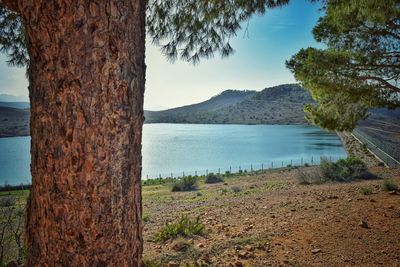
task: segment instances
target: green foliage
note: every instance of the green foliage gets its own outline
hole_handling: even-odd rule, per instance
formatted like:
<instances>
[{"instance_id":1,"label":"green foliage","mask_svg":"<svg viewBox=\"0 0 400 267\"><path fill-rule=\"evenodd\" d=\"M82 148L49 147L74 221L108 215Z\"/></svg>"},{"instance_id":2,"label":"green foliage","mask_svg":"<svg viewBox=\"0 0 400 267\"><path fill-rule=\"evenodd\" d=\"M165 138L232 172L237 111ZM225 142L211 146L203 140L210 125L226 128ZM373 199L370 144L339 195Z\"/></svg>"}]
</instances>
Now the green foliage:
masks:
<instances>
[{"instance_id":1,"label":"green foliage","mask_svg":"<svg viewBox=\"0 0 400 267\"><path fill-rule=\"evenodd\" d=\"M21 18L15 13L10 11L5 8L0 4L0 52L6 54L9 59L7 63L12 66L26 66L29 60L27 53L25 36L24 29Z\"/></svg>"},{"instance_id":2,"label":"green foliage","mask_svg":"<svg viewBox=\"0 0 400 267\"><path fill-rule=\"evenodd\" d=\"M150 215L148 214L144 214L142 218L143 222L149 222L150 220Z\"/></svg>"},{"instance_id":3,"label":"green foliage","mask_svg":"<svg viewBox=\"0 0 400 267\"><path fill-rule=\"evenodd\" d=\"M181 1L149 0L146 20L147 22L147 32L151 37L154 44L161 45L161 50L172 62L178 58L194 63L198 63L201 58L208 58L218 53L225 57L233 53L233 49L228 41L241 28L240 23L249 19L254 13L263 14L267 8L271 8L287 4L290 0L262 0L240 1L226 1L204 0Z\"/></svg>"},{"instance_id":4,"label":"green foliage","mask_svg":"<svg viewBox=\"0 0 400 267\"><path fill-rule=\"evenodd\" d=\"M366 187L362 187L359 189L361 194L366 195L371 195L373 192L372 187L368 186Z\"/></svg>"},{"instance_id":5,"label":"green foliage","mask_svg":"<svg viewBox=\"0 0 400 267\"><path fill-rule=\"evenodd\" d=\"M205 183L211 184L215 183L219 183L224 182L224 180L222 176L218 174L210 173L206 176Z\"/></svg>"},{"instance_id":6,"label":"green foliage","mask_svg":"<svg viewBox=\"0 0 400 267\"><path fill-rule=\"evenodd\" d=\"M388 191L396 191L400 188L399 187L395 182L394 180L390 179L384 179L382 186L383 190Z\"/></svg>"},{"instance_id":7,"label":"green foliage","mask_svg":"<svg viewBox=\"0 0 400 267\"><path fill-rule=\"evenodd\" d=\"M309 91L318 104L306 106L307 119L328 129L343 130L352 130L358 121L366 118L368 109L375 107L395 108L400 106L400 100L397 95L400 91L399 82L400 76L400 8L397 0L378 1L374 0L339 0L337 1L326 1L326 15L320 19L313 31L314 36L317 41L325 43L328 48L324 49L309 48L301 50L286 63L288 68L294 73L296 79L300 81Z\"/></svg>"},{"instance_id":8,"label":"green foliage","mask_svg":"<svg viewBox=\"0 0 400 267\"><path fill-rule=\"evenodd\" d=\"M173 223L168 223L155 235L154 240L156 242L160 242L175 238L179 236L188 237L188 236L199 235L203 234L205 228L198 217L195 219L191 219L186 216L182 216L177 222Z\"/></svg>"},{"instance_id":9,"label":"green foliage","mask_svg":"<svg viewBox=\"0 0 400 267\"><path fill-rule=\"evenodd\" d=\"M192 176L186 176L182 178L174 183L172 187L172 192L185 191L191 191L197 189L197 178Z\"/></svg>"},{"instance_id":10,"label":"green foliage","mask_svg":"<svg viewBox=\"0 0 400 267\"><path fill-rule=\"evenodd\" d=\"M254 14L263 14L267 9L286 5L290 0L267 0L233 1L197 0L186 1L164 0L148 0L146 14L147 33L154 44L160 46L163 54L169 59L173 61L178 58L197 64L201 58L210 58L217 52L223 57L228 56L234 52L229 41L241 27L241 23L246 21ZM28 59L25 36L25 30L21 19L17 14L6 9L4 4L0 3L0 51L8 55L10 64L20 66L28 64Z\"/></svg>"},{"instance_id":11,"label":"green foliage","mask_svg":"<svg viewBox=\"0 0 400 267\"><path fill-rule=\"evenodd\" d=\"M173 183L177 181L177 178L172 178L168 177L170 178L160 178L150 179L142 180L142 185L146 186L153 185L160 185L164 184Z\"/></svg>"},{"instance_id":12,"label":"green foliage","mask_svg":"<svg viewBox=\"0 0 400 267\"><path fill-rule=\"evenodd\" d=\"M341 159L335 162L331 161L325 157L321 157L320 167L321 177L327 181L342 181L344 182L353 180L361 177L361 175L367 171L366 165L362 161L361 159L353 157L349 157L346 159Z\"/></svg>"}]
</instances>

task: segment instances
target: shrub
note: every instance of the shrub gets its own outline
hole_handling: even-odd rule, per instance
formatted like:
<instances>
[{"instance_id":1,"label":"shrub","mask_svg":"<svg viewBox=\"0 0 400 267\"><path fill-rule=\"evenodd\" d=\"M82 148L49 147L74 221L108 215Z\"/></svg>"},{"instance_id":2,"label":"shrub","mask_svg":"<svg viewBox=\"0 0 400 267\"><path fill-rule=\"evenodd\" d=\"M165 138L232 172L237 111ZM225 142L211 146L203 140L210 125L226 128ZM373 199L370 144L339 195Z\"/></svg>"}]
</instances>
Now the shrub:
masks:
<instances>
[{"instance_id":1,"label":"shrub","mask_svg":"<svg viewBox=\"0 0 400 267\"><path fill-rule=\"evenodd\" d=\"M328 181L350 181L361 177L362 174L366 172L367 169L365 164L358 158L350 157L346 159L341 159L335 162L331 161L325 157L321 157L320 168L321 174L324 179Z\"/></svg>"},{"instance_id":2,"label":"shrub","mask_svg":"<svg viewBox=\"0 0 400 267\"><path fill-rule=\"evenodd\" d=\"M297 168L296 171L295 176L301 185L318 184L323 183L324 181L321 176L320 172L318 168Z\"/></svg>"},{"instance_id":3,"label":"shrub","mask_svg":"<svg viewBox=\"0 0 400 267\"><path fill-rule=\"evenodd\" d=\"M212 173L210 173L206 176L205 183L206 183L210 184L224 182L223 177L221 175Z\"/></svg>"},{"instance_id":4,"label":"shrub","mask_svg":"<svg viewBox=\"0 0 400 267\"><path fill-rule=\"evenodd\" d=\"M234 186L231 188L234 193L238 193L242 191L242 189L241 188L237 186Z\"/></svg>"},{"instance_id":5,"label":"shrub","mask_svg":"<svg viewBox=\"0 0 400 267\"><path fill-rule=\"evenodd\" d=\"M366 195L371 195L372 193L372 188L368 186L369 187L362 187L359 189L361 194Z\"/></svg>"},{"instance_id":6,"label":"shrub","mask_svg":"<svg viewBox=\"0 0 400 267\"><path fill-rule=\"evenodd\" d=\"M160 230L154 237L154 241L159 242L164 241L175 238L179 236L187 237L188 236L199 235L203 234L204 230L204 225L200 221L198 216L196 219L191 219L186 216L182 216L176 223L168 223L162 228Z\"/></svg>"},{"instance_id":7,"label":"shrub","mask_svg":"<svg viewBox=\"0 0 400 267\"><path fill-rule=\"evenodd\" d=\"M149 214L145 214L144 216L143 214L142 220L145 222L149 222L150 220L150 215Z\"/></svg>"},{"instance_id":8,"label":"shrub","mask_svg":"<svg viewBox=\"0 0 400 267\"><path fill-rule=\"evenodd\" d=\"M197 181L196 177L191 176L187 176L182 178L173 184L172 188L172 192L183 191L191 191L197 189Z\"/></svg>"},{"instance_id":9,"label":"shrub","mask_svg":"<svg viewBox=\"0 0 400 267\"><path fill-rule=\"evenodd\" d=\"M15 205L16 203L16 198L11 196L8 196L4 197L0 197L0 207L11 207Z\"/></svg>"},{"instance_id":10,"label":"shrub","mask_svg":"<svg viewBox=\"0 0 400 267\"><path fill-rule=\"evenodd\" d=\"M388 191L397 191L399 188L397 184L391 179L384 179L382 187L383 187L383 190Z\"/></svg>"},{"instance_id":11,"label":"shrub","mask_svg":"<svg viewBox=\"0 0 400 267\"><path fill-rule=\"evenodd\" d=\"M225 188L223 188L219 191L223 194L228 193L228 190Z\"/></svg>"}]
</instances>

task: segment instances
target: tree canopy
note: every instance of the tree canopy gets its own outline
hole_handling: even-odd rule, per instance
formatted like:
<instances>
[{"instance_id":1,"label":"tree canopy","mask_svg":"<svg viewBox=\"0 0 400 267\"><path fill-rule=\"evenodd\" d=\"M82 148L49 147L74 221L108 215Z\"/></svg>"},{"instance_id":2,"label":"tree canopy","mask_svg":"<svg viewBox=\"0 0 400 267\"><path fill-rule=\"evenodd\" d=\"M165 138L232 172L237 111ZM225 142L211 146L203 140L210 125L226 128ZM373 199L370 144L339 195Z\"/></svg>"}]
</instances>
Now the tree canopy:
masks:
<instances>
[{"instance_id":1,"label":"tree canopy","mask_svg":"<svg viewBox=\"0 0 400 267\"><path fill-rule=\"evenodd\" d=\"M344 130L352 130L360 119L365 119L368 115L368 110L372 108L387 108L392 109L400 106L400 1L396 0L379 1L373 0L327 0L325 4L325 14L313 29L313 33L316 40L326 45L325 49L310 48L302 49L287 62L287 66L294 74L296 79L301 82L304 87L308 89L317 103L316 105L308 105L305 109L309 120L327 129Z\"/></svg>"},{"instance_id":2,"label":"tree canopy","mask_svg":"<svg viewBox=\"0 0 400 267\"><path fill-rule=\"evenodd\" d=\"M289 0L231 0L227 1L207 0L186 1L164 0L150 0L147 2L146 19L147 35L153 44L160 46L162 52L169 60L173 61L179 58L195 64L202 58L209 58L218 53L223 57L230 56L234 51L229 42L241 27L241 23L247 20L254 14L262 14L269 8L279 7L288 4ZM8 56L10 65L23 66L29 62L26 46L23 23L17 12L9 11L0 0L0 51Z\"/></svg>"}]
</instances>

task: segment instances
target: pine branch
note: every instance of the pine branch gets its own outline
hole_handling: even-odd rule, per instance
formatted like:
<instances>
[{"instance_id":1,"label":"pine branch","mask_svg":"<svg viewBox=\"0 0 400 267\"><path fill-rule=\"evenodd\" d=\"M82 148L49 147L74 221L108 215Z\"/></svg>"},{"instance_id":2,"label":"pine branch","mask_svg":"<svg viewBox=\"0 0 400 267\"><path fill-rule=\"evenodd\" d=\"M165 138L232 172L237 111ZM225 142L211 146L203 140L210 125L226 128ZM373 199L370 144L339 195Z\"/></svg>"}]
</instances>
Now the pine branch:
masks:
<instances>
[{"instance_id":1,"label":"pine branch","mask_svg":"<svg viewBox=\"0 0 400 267\"><path fill-rule=\"evenodd\" d=\"M20 0L0 0L0 5L2 5L11 11L18 13L19 13L20 10L19 7Z\"/></svg>"}]
</instances>

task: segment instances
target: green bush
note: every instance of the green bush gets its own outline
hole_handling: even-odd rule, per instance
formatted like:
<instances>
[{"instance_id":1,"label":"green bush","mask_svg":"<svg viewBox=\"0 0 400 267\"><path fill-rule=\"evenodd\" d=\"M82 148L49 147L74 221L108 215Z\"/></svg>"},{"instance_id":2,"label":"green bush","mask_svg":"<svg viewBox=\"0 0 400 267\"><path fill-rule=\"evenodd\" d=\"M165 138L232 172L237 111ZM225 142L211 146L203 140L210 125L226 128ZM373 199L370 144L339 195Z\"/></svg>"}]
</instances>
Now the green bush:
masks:
<instances>
[{"instance_id":1,"label":"green bush","mask_svg":"<svg viewBox=\"0 0 400 267\"><path fill-rule=\"evenodd\" d=\"M388 191L397 191L399 188L397 184L391 179L384 179L383 184L382 186L383 190Z\"/></svg>"},{"instance_id":2,"label":"green bush","mask_svg":"<svg viewBox=\"0 0 400 267\"><path fill-rule=\"evenodd\" d=\"M198 217L195 219L191 219L186 216L182 216L176 223L168 223L162 228L160 230L154 237L154 241L159 242L164 241L175 238L179 236L187 237L188 236L199 235L203 234L204 230L204 226L200 221Z\"/></svg>"},{"instance_id":3,"label":"green bush","mask_svg":"<svg viewBox=\"0 0 400 267\"><path fill-rule=\"evenodd\" d=\"M196 190L197 188L197 178L192 176L186 176L175 182L172 187L172 192L183 191L189 191Z\"/></svg>"},{"instance_id":4,"label":"green bush","mask_svg":"<svg viewBox=\"0 0 400 267\"><path fill-rule=\"evenodd\" d=\"M210 173L206 176L205 183L206 183L210 184L224 182L223 177L221 175L212 173Z\"/></svg>"},{"instance_id":5,"label":"green bush","mask_svg":"<svg viewBox=\"0 0 400 267\"><path fill-rule=\"evenodd\" d=\"M143 222L149 222L150 220L150 215L148 214L144 214L142 218Z\"/></svg>"},{"instance_id":6,"label":"green bush","mask_svg":"<svg viewBox=\"0 0 400 267\"><path fill-rule=\"evenodd\" d=\"M369 187L362 187L359 189L361 194L366 195L371 195L373 192L372 188L368 186Z\"/></svg>"},{"instance_id":7,"label":"green bush","mask_svg":"<svg viewBox=\"0 0 400 267\"><path fill-rule=\"evenodd\" d=\"M238 193L242 191L242 189L241 188L237 186L234 186L231 188L234 193Z\"/></svg>"},{"instance_id":8,"label":"green bush","mask_svg":"<svg viewBox=\"0 0 400 267\"><path fill-rule=\"evenodd\" d=\"M340 181L344 182L353 180L361 177L361 175L365 173L367 169L366 165L365 165L360 158L350 157L346 159L341 159L335 162L331 161L325 157L321 157L320 168L321 174L323 178L327 181Z\"/></svg>"}]
</instances>

